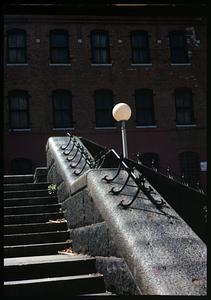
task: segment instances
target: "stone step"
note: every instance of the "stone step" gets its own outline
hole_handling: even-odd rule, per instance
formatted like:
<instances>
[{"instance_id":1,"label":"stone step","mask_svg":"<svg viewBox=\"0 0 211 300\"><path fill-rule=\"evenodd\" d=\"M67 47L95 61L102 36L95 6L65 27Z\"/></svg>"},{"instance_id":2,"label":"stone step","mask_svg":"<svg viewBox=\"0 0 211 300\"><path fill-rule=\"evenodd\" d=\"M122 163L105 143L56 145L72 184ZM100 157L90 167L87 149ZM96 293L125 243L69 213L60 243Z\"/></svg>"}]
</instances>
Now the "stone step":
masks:
<instances>
[{"instance_id":1,"label":"stone step","mask_svg":"<svg viewBox=\"0 0 211 300\"><path fill-rule=\"evenodd\" d=\"M36 233L14 234L4 235L4 245L7 246L16 245L35 244L47 243L60 242L68 240L70 237L69 231L65 230L67 231L51 232Z\"/></svg>"},{"instance_id":2,"label":"stone step","mask_svg":"<svg viewBox=\"0 0 211 300\"><path fill-rule=\"evenodd\" d=\"M15 206L34 205L38 205L53 204L58 203L58 199L57 196L49 196L49 195L45 197L40 197L20 198L4 199L4 206L7 207Z\"/></svg>"},{"instance_id":3,"label":"stone step","mask_svg":"<svg viewBox=\"0 0 211 300\"><path fill-rule=\"evenodd\" d=\"M52 243L32 244L24 245L8 246L4 246L4 256L5 258L12 257L16 257L33 256L48 255L53 254L57 254L58 252L70 247L71 247L71 242L54 242L56 243Z\"/></svg>"},{"instance_id":4,"label":"stone step","mask_svg":"<svg viewBox=\"0 0 211 300\"><path fill-rule=\"evenodd\" d=\"M47 222L50 220L55 220L64 218L64 217L63 213L59 212L54 212L56 213L48 213L30 214L12 215L8 215L4 216L4 223L5 225L10 224L23 224Z\"/></svg>"},{"instance_id":5,"label":"stone step","mask_svg":"<svg viewBox=\"0 0 211 300\"><path fill-rule=\"evenodd\" d=\"M64 291L66 296L73 295L77 295L81 294L90 293L105 292L104 282L102 274L86 274L84 275L79 275L58 277L48 278L44 278L27 280L13 281L8 281L4 282L4 296L32 296L30 295L37 296L60 296L64 294Z\"/></svg>"},{"instance_id":6,"label":"stone step","mask_svg":"<svg viewBox=\"0 0 211 300\"><path fill-rule=\"evenodd\" d=\"M67 222L65 221L66 222L56 223L32 223L26 224L4 225L4 234L9 234L28 233L49 232L52 231L59 231L66 230L67 228Z\"/></svg>"},{"instance_id":7,"label":"stone step","mask_svg":"<svg viewBox=\"0 0 211 300\"><path fill-rule=\"evenodd\" d=\"M28 197L26 198L33 197L44 197L49 196L47 189L42 189L44 190L34 190L18 191L4 191L4 199L15 198L21 198Z\"/></svg>"},{"instance_id":8,"label":"stone step","mask_svg":"<svg viewBox=\"0 0 211 300\"><path fill-rule=\"evenodd\" d=\"M37 190L48 189L48 186L51 184L47 182L43 182L41 183L18 183L8 184L4 184L4 191L15 191L32 190Z\"/></svg>"},{"instance_id":9,"label":"stone step","mask_svg":"<svg viewBox=\"0 0 211 300\"><path fill-rule=\"evenodd\" d=\"M34 175L30 174L26 175L4 175L4 182L5 184L22 183L33 183L34 181Z\"/></svg>"},{"instance_id":10,"label":"stone step","mask_svg":"<svg viewBox=\"0 0 211 300\"><path fill-rule=\"evenodd\" d=\"M96 272L95 263L95 258L90 256L82 255L78 255L71 253L72 254L64 255L59 254L55 255L34 256L26 257L20 257L10 258L4 259L4 281L18 280L33 279L48 277L54 277L72 275L87 274Z\"/></svg>"},{"instance_id":11,"label":"stone step","mask_svg":"<svg viewBox=\"0 0 211 300\"><path fill-rule=\"evenodd\" d=\"M108 296L117 296L117 294L114 294L108 291L106 291L102 293L98 293L86 294L82 294L78 295L81 296L85 297L86 296L93 297L93 299L99 299L95 297Z\"/></svg>"},{"instance_id":12,"label":"stone step","mask_svg":"<svg viewBox=\"0 0 211 300\"><path fill-rule=\"evenodd\" d=\"M38 213L42 213L49 212L47 213L54 212L59 212L61 205L59 204L51 204L49 205L41 205L23 206L19 206L5 207L4 210L4 215L16 215L25 214Z\"/></svg>"}]
</instances>

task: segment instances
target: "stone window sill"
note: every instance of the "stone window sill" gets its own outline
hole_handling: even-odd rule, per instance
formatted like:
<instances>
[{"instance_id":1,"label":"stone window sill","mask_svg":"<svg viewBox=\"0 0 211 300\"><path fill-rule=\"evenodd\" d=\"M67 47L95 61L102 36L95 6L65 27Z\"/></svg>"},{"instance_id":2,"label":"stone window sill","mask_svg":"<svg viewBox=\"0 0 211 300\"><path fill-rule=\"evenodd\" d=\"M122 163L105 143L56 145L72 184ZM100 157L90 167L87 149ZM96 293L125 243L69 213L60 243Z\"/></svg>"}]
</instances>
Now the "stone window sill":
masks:
<instances>
[{"instance_id":1,"label":"stone window sill","mask_svg":"<svg viewBox=\"0 0 211 300\"><path fill-rule=\"evenodd\" d=\"M24 129L8 129L9 132L27 132L31 131L31 128L28 128Z\"/></svg>"},{"instance_id":2,"label":"stone window sill","mask_svg":"<svg viewBox=\"0 0 211 300\"><path fill-rule=\"evenodd\" d=\"M52 128L52 130L57 131L71 130L75 130L74 129L73 127L68 127L70 128Z\"/></svg>"}]
</instances>

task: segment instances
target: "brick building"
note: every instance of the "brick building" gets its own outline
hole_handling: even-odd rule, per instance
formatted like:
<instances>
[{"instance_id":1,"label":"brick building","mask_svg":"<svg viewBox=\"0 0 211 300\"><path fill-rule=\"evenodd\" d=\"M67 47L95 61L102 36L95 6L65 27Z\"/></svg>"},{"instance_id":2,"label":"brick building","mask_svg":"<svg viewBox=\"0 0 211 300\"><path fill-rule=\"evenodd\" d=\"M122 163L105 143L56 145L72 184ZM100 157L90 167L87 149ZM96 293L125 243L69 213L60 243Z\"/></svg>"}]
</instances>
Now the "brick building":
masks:
<instances>
[{"instance_id":1,"label":"brick building","mask_svg":"<svg viewBox=\"0 0 211 300\"><path fill-rule=\"evenodd\" d=\"M207 60L206 21L205 16L196 14L188 16L184 15L161 15L140 14L136 6L135 13L98 13L80 14L80 9L77 13L29 14L5 14L4 23L5 50L4 55L4 110L4 174L30 173L37 167L45 165L45 146L49 136L65 135L67 131L109 147L113 147L121 153L121 140L119 124L115 123L111 115L112 107L119 102L126 102L132 108L132 115L127 124L128 149L130 158L135 159L138 151L144 163L151 164L152 158L158 167L169 167L176 173L185 176L186 180L194 185L199 180L206 189L206 65Z\"/></svg>"}]
</instances>

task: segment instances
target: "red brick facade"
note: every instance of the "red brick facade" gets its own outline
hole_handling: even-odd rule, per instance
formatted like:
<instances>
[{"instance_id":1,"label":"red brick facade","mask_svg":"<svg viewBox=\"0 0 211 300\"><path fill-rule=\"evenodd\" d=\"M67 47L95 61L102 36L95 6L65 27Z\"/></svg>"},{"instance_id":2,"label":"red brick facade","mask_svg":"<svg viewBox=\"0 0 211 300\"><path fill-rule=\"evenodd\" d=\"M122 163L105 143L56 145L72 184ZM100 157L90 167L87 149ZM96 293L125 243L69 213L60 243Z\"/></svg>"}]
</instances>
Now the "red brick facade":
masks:
<instances>
[{"instance_id":1,"label":"red brick facade","mask_svg":"<svg viewBox=\"0 0 211 300\"><path fill-rule=\"evenodd\" d=\"M180 174L179 154L188 151L197 152L199 159L199 163L206 160L206 64L207 60L206 19L198 17L177 17L117 16L17 15L7 15L5 19L5 63L4 67L5 93L5 136L4 140L5 154L5 174L11 174L11 160L18 158L26 158L32 160L33 168L45 165L45 147L48 137L58 135L65 135L67 130L53 130L52 91L59 89L71 90L74 128L70 133L88 138L103 145L114 148L121 152L121 139L119 125L112 129L95 129L95 121L94 92L99 89L107 89L112 90L114 103L125 102L130 105L132 112L131 118L127 123L128 150L130 158L135 159L137 152L144 153L149 152L159 154L159 165L165 167L170 166L175 173ZM8 92L17 89L26 90L30 94L29 103L30 131L9 131ZM153 90L156 126L152 128L136 128L135 117L135 90L145 88ZM54 29L64 29L69 32L70 66L51 66L49 59L49 32ZM8 29L24 29L27 34L27 65L8 65L6 60L7 48L6 38ZM175 122L176 116L174 91L178 88L188 88L192 90L195 121L194 126L177 127ZM111 66L91 66L90 34L91 30L105 30L109 32ZM144 30L148 32L149 37L150 65L135 66L131 65L131 55L130 32L135 30ZM188 55L190 63L182 65L172 65L170 58L169 31L182 30L187 32ZM206 172L200 171L200 179L205 187ZM190 26L194 29L195 39L188 36Z\"/></svg>"}]
</instances>

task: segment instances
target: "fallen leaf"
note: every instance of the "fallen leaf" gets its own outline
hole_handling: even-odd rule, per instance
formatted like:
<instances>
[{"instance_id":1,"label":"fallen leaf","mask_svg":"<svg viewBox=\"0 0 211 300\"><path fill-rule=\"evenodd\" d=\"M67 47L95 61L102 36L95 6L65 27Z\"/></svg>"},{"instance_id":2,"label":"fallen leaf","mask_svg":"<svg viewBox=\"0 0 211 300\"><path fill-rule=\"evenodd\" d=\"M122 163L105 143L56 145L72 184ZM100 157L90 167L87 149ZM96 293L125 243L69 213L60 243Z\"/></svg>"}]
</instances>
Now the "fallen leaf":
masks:
<instances>
[{"instance_id":1,"label":"fallen leaf","mask_svg":"<svg viewBox=\"0 0 211 300\"><path fill-rule=\"evenodd\" d=\"M63 219L50 220L47 222L45 223L63 223L67 222L65 218L61 218Z\"/></svg>"}]
</instances>

